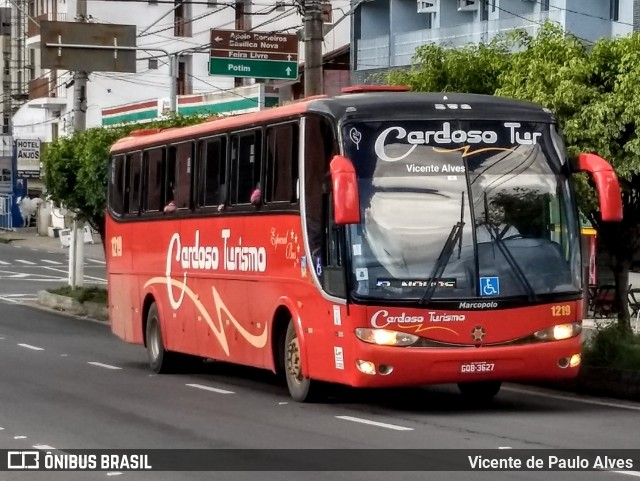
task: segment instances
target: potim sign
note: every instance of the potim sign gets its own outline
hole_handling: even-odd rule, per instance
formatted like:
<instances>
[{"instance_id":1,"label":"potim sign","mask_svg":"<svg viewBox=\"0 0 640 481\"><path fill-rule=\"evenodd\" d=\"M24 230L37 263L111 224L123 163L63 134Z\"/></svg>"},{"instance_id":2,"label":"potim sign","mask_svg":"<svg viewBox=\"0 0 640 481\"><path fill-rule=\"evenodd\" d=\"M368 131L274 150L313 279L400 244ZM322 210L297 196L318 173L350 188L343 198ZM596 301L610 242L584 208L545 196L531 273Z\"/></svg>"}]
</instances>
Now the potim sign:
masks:
<instances>
[{"instance_id":1,"label":"potim sign","mask_svg":"<svg viewBox=\"0 0 640 481\"><path fill-rule=\"evenodd\" d=\"M16 140L16 156L18 177L23 178L39 178L41 161L40 157L41 151L41 144L40 140Z\"/></svg>"}]
</instances>

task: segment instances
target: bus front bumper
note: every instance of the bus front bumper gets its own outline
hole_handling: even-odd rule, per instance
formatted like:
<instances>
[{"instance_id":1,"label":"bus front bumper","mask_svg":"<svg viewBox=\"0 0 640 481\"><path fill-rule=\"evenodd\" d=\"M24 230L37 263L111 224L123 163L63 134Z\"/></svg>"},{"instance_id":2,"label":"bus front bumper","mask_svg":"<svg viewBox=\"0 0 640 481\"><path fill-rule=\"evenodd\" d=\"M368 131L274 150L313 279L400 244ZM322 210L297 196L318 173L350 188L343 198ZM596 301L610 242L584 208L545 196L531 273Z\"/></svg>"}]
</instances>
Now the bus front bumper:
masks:
<instances>
[{"instance_id":1,"label":"bus front bumper","mask_svg":"<svg viewBox=\"0 0 640 481\"><path fill-rule=\"evenodd\" d=\"M358 342L354 359L344 359L354 363L347 370L353 374L347 383L355 387L393 387L448 383L487 381L545 381L574 378L578 373L580 364L581 338L577 337L566 340L515 346L447 348L430 348L388 347Z\"/></svg>"}]
</instances>

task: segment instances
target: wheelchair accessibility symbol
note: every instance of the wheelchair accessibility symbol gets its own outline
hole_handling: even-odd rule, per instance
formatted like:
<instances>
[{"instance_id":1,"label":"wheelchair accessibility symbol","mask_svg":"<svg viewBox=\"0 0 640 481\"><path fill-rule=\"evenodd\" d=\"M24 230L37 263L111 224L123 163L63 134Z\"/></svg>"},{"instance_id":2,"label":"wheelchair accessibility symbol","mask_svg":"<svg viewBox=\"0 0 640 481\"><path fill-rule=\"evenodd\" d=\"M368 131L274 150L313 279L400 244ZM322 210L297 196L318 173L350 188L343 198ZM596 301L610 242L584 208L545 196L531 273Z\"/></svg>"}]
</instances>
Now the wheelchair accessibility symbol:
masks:
<instances>
[{"instance_id":1,"label":"wheelchair accessibility symbol","mask_svg":"<svg viewBox=\"0 0 640 481\"><path fill-rule=\"evenodd\" d=\"M481 296L490 296L499 295L500 290L499 285L499 277L480 277Z\"/></svg>"}]
</instances>

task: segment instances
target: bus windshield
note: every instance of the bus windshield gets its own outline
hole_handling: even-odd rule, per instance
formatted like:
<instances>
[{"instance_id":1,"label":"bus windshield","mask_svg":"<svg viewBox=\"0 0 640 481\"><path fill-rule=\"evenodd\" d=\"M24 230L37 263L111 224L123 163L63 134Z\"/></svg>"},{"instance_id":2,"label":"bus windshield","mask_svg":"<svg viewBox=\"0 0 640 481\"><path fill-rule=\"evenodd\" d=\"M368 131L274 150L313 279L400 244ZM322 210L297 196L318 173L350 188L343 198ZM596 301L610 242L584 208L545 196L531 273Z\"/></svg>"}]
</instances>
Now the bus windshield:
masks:
<instances>
[{"instance_id":1,"label":"bus windshield","mask_svg":"<svg viewBox=\"0 0 640 481\"><path fill-rule=\"evenodd\" d=\"M345 155L354 163L358 179L361 208L361 224L347 226L353 281L353 296L415 301L511 298L525 297L531 300L543 295L576 294L580 288L580 260L578 226L574 202L567 178L563 146L553 124L545 123L496 121L409 120L346 122L342 128Z\"/></svg>"}]
</instances>

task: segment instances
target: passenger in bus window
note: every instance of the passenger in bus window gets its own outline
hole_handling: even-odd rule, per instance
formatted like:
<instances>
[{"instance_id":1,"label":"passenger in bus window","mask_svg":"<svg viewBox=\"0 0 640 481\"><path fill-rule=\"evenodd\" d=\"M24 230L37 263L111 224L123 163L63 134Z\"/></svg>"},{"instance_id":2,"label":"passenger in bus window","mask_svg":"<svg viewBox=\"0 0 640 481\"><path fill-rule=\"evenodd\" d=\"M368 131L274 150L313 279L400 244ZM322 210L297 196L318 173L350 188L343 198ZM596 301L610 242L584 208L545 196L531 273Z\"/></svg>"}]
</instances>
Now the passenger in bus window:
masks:
<instances>
[{"instance_id":1,"label":"passenger in bus window","mask_svg":"<svg viewBox=\"0 0 640 481\"><path fill-rule=\"evenodd\" d=\"M177 207L176 208L175 197L175 188L171 188L170 193L171 191L171 195L170 195L167 203L164 208L163 212L166 213L172 213L176 211Z\"/></svg>"},{"instance_id":2,"label":"passenger in bus window","mask_svg":"<svg viewBox=\"0 0 640 481\"><path fill-rule=\"evenodd\" d=\"M217 195L217 211L219 212L223 211L225 207L226 197L226 183L221 183L218 189Z\"/></svg>"},{"instance_id":3,"label":"passenger in bus window","mask_svg":"<svg viewBox=\"0 0 640 481\"><path fill-rule=\"evenodd\" d=\"M258 182L250 197L250 202L253 206L258 207L261 203L262 198L262 194L260 184L260 182Z\"/></svg>"}]
</instances>

